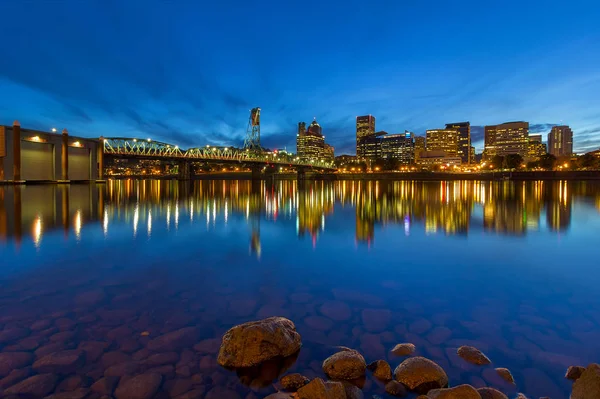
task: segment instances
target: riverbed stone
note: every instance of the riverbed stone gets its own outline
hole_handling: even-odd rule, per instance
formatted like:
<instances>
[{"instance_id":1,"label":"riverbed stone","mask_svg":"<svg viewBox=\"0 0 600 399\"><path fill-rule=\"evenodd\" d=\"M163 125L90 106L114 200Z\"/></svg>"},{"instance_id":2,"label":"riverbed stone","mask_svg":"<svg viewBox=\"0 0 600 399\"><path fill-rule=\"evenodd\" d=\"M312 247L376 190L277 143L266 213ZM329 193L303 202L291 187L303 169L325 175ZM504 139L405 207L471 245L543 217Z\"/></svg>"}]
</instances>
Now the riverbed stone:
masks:
<instances>
[{"instance_id":1,"label":"riverbed stone","mask_svg":"<svg viewBox=\"0 0 600 399\"><path fill-rule=\"evenodd\" d=\"M300 388L297 393L299 399L345 399L347 398L344 387L341 382L334 382L330 381L326 382L319 378L316 378L308 384Z\"/></svg>"},{"instance_id":2,"label":"riverbed stone","mask_svg":"<svg viewBox=\"0 0 600 399\"><path fill-rule=\"evenodd\" d=\"M308 316L304 318L304 323L310 328L319 331L328 331L332 329L335 323L330 319L326 317L311 315L313 316Z\"/></svg>"},{"instance_id":3,"label":"riverbed stone","mask_svg":"<svg viewBox=\"0 0 600 399\"><path fill-rule=\"evenodd\" d=\"M202 354L217 354L219 351L221 343L221 339L215 338L210 338L212 339L207 339L199 342L192 347L197 353Z\"/></svg>"},{"instance_id":4,"label":"riverbed stone","mask_svg":"<svg viewBox=\"0 0 600 399\"><path fill-rule=\"evenodd\" d=\"M326 375L332 379L349 380L354 380L362 377L365 375L366 365L365 359L358 351L352 350L343 350L336 353L326 359L323 363L322 368Z\"/></svg>"},{"instance_id":5,"label":"riverbed stone","mask_svg":"<svg viewBox=\"0 0 600 399\"><path fill-rule=\"evenodd\" d=\"M366 330L370 332L380 332L385 330L388 326L391 320L391 312L387 309L364 309L361 314L362 320Z\"/></svg>"},{"instance_id":6,"label":"riverbed stone","mask_svg":"<svg viewBox=\"0 0 600 399\"><path fill-rule=\"evenodd\" d=\"M28 365L33 361L34 357L32 353L26 352L0 352L0 378L4 377L10 374L12 370L22 368Z\"/></svg>"},{"instance_id":7,"label":"riverbed stone","mask_svg":"<svg viewBox=\"0 0 600 399\"><path fill-rule=\"evenodd\" d=\"M149 350L156 352L161 352L178 351L186 347L191 347L197 339L199 334L198 328L194 327L185 327L180 329L173 331L167 333L150 340L146 345Z\"/></svg>"},{"instance_id":8,"label":"riverbed stone","mask_svg":"<svg viewBox=\"0 0 600 399\"><path fill-rule=\"evenodd\" d=\"M477 365L486 365L491 363L490 359L478 349L474 347L470 346L462 346L458 348L457 353L461 358L470 363Z\"/></svg>"},{"instance_id":9,"label":"riverbed stone","mask_svg":"<svg viewBox=\"0 0 600 399\"><path fill-rule=\"evenodd\" d=\"M496 373L505 381L509 383L514 385L515 383L514 378L511 372L506 368L495 368Z\"/></svg>"},{"instance_id":10,"label":"riverbed stone","mask_svg":"<svg viewBox=\"0 0 600 399\"><path fill-rule=\"evenodd\" d=\"M383 381L388 381L392 379L392 371L390 366L388 362L384 360L378 360L369 364L367 367L372 372L373 376Z\"/></svg>"},{"instance_id":11,"label":"riverbed stone","mask_svg":"<svg viewBox=\"0 0 600 399\"><path fill-rule=\"evenodd\" d=\"M271 317L261 320L242 324L234 327L227 331L223 337L217 361L221 366L238 368L253 366L270 359L277 357L287 357L297 353L301 346L301 337L292 321L282 317Z\"/></svg>"},{"instance_id":12,"label":"riverbed stone","mask_svg":"<svg viewBox=\"0 0 600 399\"><path fill-rule=\"evenodd\" d=\"M575 381L579 378L585 370L585 367L579 366L570 366L567 370L566 375L565 373L565 378Z\"/></svg>"},{"instance_id":13,"label":"riverbed stone","mask_svg":"<svg viewBox=\"0 0 600 399\"><path fill-rule=\"evenodd\" d=\"M345 321L351 318L352 312L349 306L345 303L337 300L331 301L325 301L319 310L322 314L332 320L337 321Z\"/></svg>"},{"instance_id":14,"label":"riverbed stone","mask_svg":"<svg viewBox=\"0 0 600 399\"><path fill-rule=\"evenodd\" d=\"M600 398L600 365L596 364L589 364L578 379L574 383L572 388L571 399L587 399Z\"/></svg>"},{"instance_id":15,"label":"riverbed stone","mask_svg":"<svg viewBox=\"0 0 600 399\"><path fill-rule=\"evenodd\" d=\"M6 328L0 332L0 345L5 345L13 342L19 339L26 337L30 332L30 330L26 328L17 327L13 328Z\"/></svg>"},{"instance_id":16,"label":"riverbed stone","mask_svg":"<svg viewBox=\"0 0 600 399\"><path fill-rule=\"evenodd\" d=\"M428 359L421 357L412 357L405 360L395 369L394 374L396 380L404 384L410 390L421 394L426 394L429 390L443 388L447 387L448 383L448 377L444 370L436 363Z\"/></svg>"},{"instance_id":17,"label":"riverbed stone","mask_svg":"<svg viewBox=\"0 0 600 399\"><path fill-rule=\"evenodd\" d=\"M85 352L81 350L67 350L63 351L52 353L41 358L34 362L32 368L39 373L47 373L68 374L76 371L85 363Z\"/></svg>"},{"instance_id":18,"label":"riverbed stone","mask_svg":"<svg viewBox=\"0 0 600 399\"><path fill-rule=\"evenodd\" d=\"M109 343L102 341L83 341L78 345L78 349L80 349L84 351L86 355L86 359L87 363L94 363L101 357L105 350L109 347Z\"/></svg>"},{"instance_id":19,"label":"riverbed stone","mask_svg":"<svg viewBox=\"0 0 600 399\"><path fill-rule=\"evenodd\" d=\"M434 328L426 335L426 339L434 345L439 345L447 341L452 335L452 331L448 328L444 326L439 326Z\"/></svg>"},{"instance_id":20,"label":"riverbed stone","mask_svg":"<svg viewBox=\"0 0 600 399\"><path fill-rule=\"evenodd\" d=\"M340 381L343 385L346 396L346 399L364 399L364 395L361 389L352 383L351 383L347 381Z\"/></svg>"},{"instance_id":21,"label":"riverbed stone","mask_svg":"<svg viewBox=\"0 0 600 399\"><path fill-rule=\"evenodd\" d=\"M206 395L205 399L241 399L241 396L236 392L228 388L220 386L215 386Z\"/></svg>"},{"instance_id":22,"label":"riverbed stone","mask_svg":"<svg viewBox=\"0 0 600 399\"><path fill-rule=\"evenodd\" d=\"M482 399L508 399L508 397L503 393L493 388L489 387L483 387L485 388L480 388L477 390L480 395Z\"/></svg>"},{"instance_id":23,"label":"riverbed stone","mask_svg":"<svg viewBox=\"0 0 600 399\"><path fill-rule=\"evenodd\" d=\"M393 380L391 380L384 385L385 392L393 396L402 397L406 395L407 393L406 387L401 383L397 381Z\"/></svg>"},{"instance_id":24,"label":"riverbed stone","mask_svg":"<svg viewBox=\"0 0 600 399\"><path fill-rule=\"evenodd\" d=\"M17 383L30 376L31 372L30 366L25 368L12 370L8 375L0 380L0 391Z\"/></svg>"},{"instance_id":25,"label":"riverbed stone","mask_svg":"<svg viewBox=\"0 0 600 399\"><path fill-rule=\"evenodd\" d=\"M281 378L280 382L282 386L285 390L294 392L310 382L308 378L298 373L294 373L292 374L286 375Z\"/></svg>"},{"instance_id":26,"label":"riverbed stone","mask_svg":"<svg viewBox=\"0 0 600 399\"><path fill-rule=\"evenodd\" d=\"M400 343L395 346L391 351L394 355L401 356L408 356L414 353L416 349L415 345L411 343Z\"/></svg>"},{"instance_id":27,"label":"riverbed stone","mask_svg":"<svg viewBox=\"0 0 600 399\"><path fill-rule=\"evenodd\" d=\"M178 362L180 357L178 352L166 352L154 354L148 357L144 362L145 366L152 367L161 366L167 364L174 364Z\"/></svg>"},{"instance_id":28,"label":"riverbed stone","mask_svg":"<svg viewBox=\"0 0 600 399\"><path fill-rule=\"evenodd\" d=\"M101 378L91 385L91 390L98 393L102 395L112 395L118 383L119 383L120 377L112 376L104 377Z\"/></svg>"},{"instance_id":29,"label":"riverbed stone","mask_svg":"<svg viewBox=\"0 0 600 399\"><path fill-rule=\"evenodd\" d=\"M481 395L474 387L470 385L465 384L454 387L430 390L427 394L428 399L481 399Z\"/></svg>"},{"instance_id":30,"label":"riverbed stone","mask_svg":"<svg viewBox=\"0 0 600 399\"><path fill-rule=\"evenodd\" d=\"M135 374L140 368L140 363L136 361L128 361L126 362L117 364L109 367L104 370L104 376L113 376L120 377Z\"/></svg>"},{"instance_id":31,"label":"riverbed stone","mask_svg":"<svg viewBox=\"0 0 600 399\"><path fill-rule=\"evenodd\" d=\"M115 390L114 395L117 399L149 399L153 397L158 390L162 382L162 377L160 374L152 373L146 373L137 375L129 379L122 379Z\"/></svg>"},{"instance_id":32,"label":"riverbed stone","mask_svg":"<svg viewBox=\"0 0 600 399\"><path fill-rule=\"evenodd\" d=\"M90 392L88 388L81 387L83 388L77 388L73 390L56 393L50 395L45 397L44 399L83 399L87 397Z\"/></svg>"},{"instance_id":33,"label":"riverbed stone","mask_svg":"<svg viewBox=\"0 0 600 399\"><path fill-rule=\"evenodd\" d=\"M28 378L8 388L4 392L5 395L19 395L25 397L42 398L53 391L58 379L56 375L48 373L43 374L38 374Z\"/></svg>"},{"instance_id":34,"label":"riverbed stone","mask_svg":"<svg viewBox=\"0 0 600 399\"><path fill-rule=\"evenodd\" d=\"M432 325L432 324L429 320L422 318L420 318L410 324L408 329L411 333L418 334L418 335L423 334L431 329Z\"/></svg>"}]
</instances>

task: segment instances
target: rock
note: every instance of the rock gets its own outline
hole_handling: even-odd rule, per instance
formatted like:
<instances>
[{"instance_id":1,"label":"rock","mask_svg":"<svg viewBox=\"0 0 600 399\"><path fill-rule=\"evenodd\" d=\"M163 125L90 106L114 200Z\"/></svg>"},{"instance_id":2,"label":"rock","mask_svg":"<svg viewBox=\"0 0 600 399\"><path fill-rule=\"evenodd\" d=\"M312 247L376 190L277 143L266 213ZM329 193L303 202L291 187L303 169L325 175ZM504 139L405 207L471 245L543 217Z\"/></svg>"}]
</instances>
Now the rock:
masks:
<instances>
[{"instance_id":1,"label":"rock","mask_svg":"<svg viewBox=\"0 0 600 399\"><path fill-rule=\"evenodd\" d=\"M92 381L89 377L85 377L80 375L72 375L67 377L59 383L59 384L56 388L56 392L73 391L81 387L88 387Z\"/></svg>"},{"instance_id":2,"label":"rock","mask_svg":"<svg viewBox=\"0 0 600 399\"><path fill-rule=\"evenodd\" d=\"M139 370L140 366L139 362L135 361L126 362L114 365L104 370L104 376L122 377L122 376L135 374Z\"/></svg>"},{"instance_id":3,"label":"rock","mask_svg":"<svg viewBox=\"0 0 600 399\"><path fill-rule=\"evenodd\" d=\"M84 341L79 344L78 348L84 351L86 355L86 361L89 363L93 363L97 361L101 357L104 352L109 346L108 342L96 341Z\"/></svg>"},{"instance_id":4,"label":"rock","mask_svg":"<svg viewBox=\"0 0 600 399\"><path fill-rule=\"evenodd\" d=\"M344 387L340 382L330 382L332 381L324 382L321 378L316 378L309 383L298 390L298 399L346 399L346 395Z\"/></svg>"},{"instance_id":5,"label":"rock","mask_svg":"<svg viewBox=\"0 0 600 399\"><path fill-rule=\"evenodd\" d=\"M405 360L395 369L394 374L396 380L407 386L409 390L424 394L432 389L445 388L448 384L448 378L444 370L436 363L428 359L421 357L412 357Z\"/></svg>"},{"instance_id":6,"label":"rock","mask_svg":"<svg viewBox=\"0 0 600 399\"><path fill-rule=\"evenodd\" d=\"M39 375L32 376L9 388L4 391L5 395L13 394L27 397L28 395L35 398L41 398L52 392L58 379L56 375L52 374L37 374Z\"/></svg>"},{"instance_id":7,"label":"rock","mask_svg":"<svg viewBox=\"0 0 600 399\"><path fill-rule=\"evenodd\" d=\"M365 375L366 365L364 358L360 353L354 350L344 350L334 354L325 360L322 366L323 370L328 377L333 379L348 380L352 380L360 378Z\"/></svg>"},{"instance_id":8,"label":"rock","mask_svg":"<svg viewBox=\"0 0 600 399\"><path fill-rule=\"evenodd\" d=\"M440 327L436 327L427 334L426 339L434 345L439 345L447 341L452 335L452 331L448 328L443 326L438 326Z\"/></svg>"},{"instance_id":9,"label":"rock","mask_svg":"<svg viewBox=\"0 0 600 399\"><path fill-rule=\"evenodd\" d=\"M566 375L565 373L565 378L575 381L579 378L585 370L585 368L581 366L570 366L567 370Z\"/></svg>"},{"instance_id":10,"label":"rock","mask_svg":"<svg viewBox=\"0 0 600 399\"><path fill-rule=\"evenodd\" d=\"M457 353L461 358L470 363L477 365L486 365L491 363L490 359L478 349L470 346L462 346L458 348Z\"/></svg>"},{"instance_id":11,"label":"rock","mask_svg":"<svg viewBox=\"0 0 600 399\"><path fill-rule=\"evenodd\" d=\"M564 392L556 383L553 378L551 378L544 372L536 368L526 368L521 371L522 379L524 382L524 390L526 390L530 396L535 396L539 397L544 395L548 395L554 398L561 398L564 396Z\"/></svg>"},{"instance_id":12,"label":"rock","mask_svg":"<svg viewBox=\"0 0 600 399\"><path fill-rule=\"evenodd\" d=\"M24 367L28 365L32 362L34 357L32 353L26 352L0 352L0 378L4 377L8 375L15 369L19 369Z\"/></svg>"},{"instance_id":13,"label":"rock","mask_svg":"<svg viewBox=\"0 0 600 399\"><path fill-rule=\"evenodd\" d=\"M50 319L42 319L34 322L29 328L33 331L37 331L44 330L50 327L52 323Z\"/></svg>"},{"instance_id":14,"label":"rock","mask_svg":"<svg viewBox=\"0 0 600 399\"><path fill-rule=\"evenodd\" d=\"M192 347L193 349L200 354L218 354L221 343L221 340L217 338L212 338L214 339L209 339L201 341Z\"/></svg>"},{"instance_id":15,"label":"rock","mask_svg":"<svg viewBox=\"0 0 600 399\"><path fill-rule=\"evenodd\" d=\"M151 340L147 344L147 348L156 352L162 352L177 351L183 349L183 348L192 346L197 339L199 334L198 328L194 327L186 327L178 330L167 333Z\"/></svg>"},{"instance_id":16,"label":"rock","mask_svg":"<svg viewBox=\"0 0 600 399\"><path fill-rule=\"evenodd\" d=\"M451 388L439 389L430 390L427 394L428 399L481 399L481 396L475 388L470 385L465 384Z\"/></svg>"},{"instance_id":17,"label":"rock","mask_svg":"<svg viewBox=\"0 0 600 399\"><path fill-rule=\"evenodd\" d=\"M600 398L600 365L596 364L590 364L583 372L579 378L575 381L572 388L571 399L593 399Z\"/></svg>"},{"instance_id":18,"label":"rock","mask_svg":"<svg viewBox=\"0 0 600 399\"><path fill-rule=\"evenodd\" d=\"M59 352L70 348L64 343L58 342L54 342L40 347L34 351L34 353L37 358L41 358L52 353Z\"/></svg>"},{"instance_id":19,"label":"rock","mask_svg":"<svg viewBox=\"0 0 600 399\"><path fill-rule=\"evenodd\" d=\"M132 360L132 357L129 355L119 351L110 351L112 352L107 352L103 354L100 361L103 367L107 368L116 365L127 362Z\"/></svg>"},{"instance_id":20,"label":"rock","mask_svg":"<svg viewBox=\"0 0 600 399\"><path fill-rule=\"evenodd\" d=\"M287 357L297 353L301 346L301 337L297 332L293 322L283 317L272 317L261 320L242 324L234 327L227 331L223 337L217 361L221 366L238 368L253 366L270 359L277 357Z\"/></svg>"},{"instance_id":21,"label":"rock","mask_svg":"<svg viewBox=\"0 0 600 399\"><path fill-rule=\"evenodd\" d=\"M528 399L524 394L520 393L518 393L516 398L514 399Z\"/></svg>"},{"instance_id":22,"label":"rock","mask_svg":"<svg viewBox=\"0 0 600 399\"><path fill-rule=\"evenodd\" d=\"M382 360L378 360L369 364L367 367L372 372L374 377L384 381L388 381L392 379L392 371L390 365L386 361Z\"/></svg>"},{"instance_id":23,"label":"rock","mask_svg":"<svg viewBox=\"0 0 600 399\"><path fill-rule=\"evenodd\" d=\"M511 384L515 384L515 382L513 377L510 371L506 368L496 368L495 370L500 377L505 381Z\"/></svg>"},{"instance_id":24,"label":"rock","mask_svg":"<svg viewBox=\"0 0 600 399\"><path fill-rule=\"evenodd\" d=\"M162 377L160 374L148 373L141 374L120 382L116 388L114 396L118 399L151 399L160 387L162 381Z\"/></svg>"},{"instance_id":25,"label":"rock","mask_svg":"<svg viewBox=\"0 0 600 399\"><path fill-rule=\"evenodd\" d=\"M150 367L160 366L167 364L174 364L178 362L180 358L178 352L166 352L154 354L148 357L144 362L144 364Z\"/></svg>"},{"instance_id":26,"label":"rock","mask_svg":"<svg viewBox=\"0 0 600 399\"><path fill-rule=\"evenodd\" d=\"M283 392L279 392L268 395L263 399L292 399L292 394Z\"/></svg>"},{"instance_id":27,"label":"rock","mask_svg":"<svg viewBox=\"0 0 600 399\"><path fill-rule=\"evenodd\" d=\"M178 378L173 380L167 381L164 385L163 390L168 391L171 397L175 397L185 393L193 389L193 384L191 379Z\"/></svg>"},{"instance_id":28,"label":"rock","mask_svg":"<svg viewBox=\"0 0 600 399\"><path fill-rule=\"evenodd\" d=\"M293 373L295 374L290 374L282 377L280 381L283 388L287 391L295 392L300 388L309 383L310 380L306 377L298 373Z\"/></svg>"},{"instance_id":29,"label":"rock","mask_svg":"<svg viewBox=\"0 0 600 399\"><path fill-rule=\"evenodd\" d=\"M345 381L341 381L342 385L343 385L346 396L346 399L364 399L364 395L361 389L359 388L355 385L349 382Z\"/></svg>"},{"instance_id":30,"label":"rock","mask_svg":"<svg viewBox=\"0 0 600 399\"><path fill-rule=\"evenodd\" d=\"M47 373L68 374L76 371L85 363L85 352L81 350L64 350L66 351L57 352L49 354L34 362L32 368L39 373Z\"/></svg>"},{"instance_id":31,"label":"rock","mask_svg":"<svg viewBox=\"0 0 600 399\"><path fill-rule=\"evenodd\" d=\"M121 377L110 376L108 377L103 377L95 382L91 387L91 390L98 393L102 395L112 395Z\"/></svg>"},{"instance_id":32,"label":"rock","mask_svg":"<svg viewBox=\"0 0 600 399\"><path fill-rule=\"evenodd\" d=\"M0 380L0 393L4 389L13 385L17 383L30 376L31 370L28 366L27 368L19 369L12 370L8 375Z\"/></svg>"},{"instance_id":33,"label":"rock","mask_svg":"<svg viewBox=\"0 0 600 399\"><path fill-rule=\"evenodd\" d=\"M201 399L204 397L205 389L204 387L200 388L196 388L183 394L177 396L173 399Z\"/></svg>"},{"instance_id":34,"label":"rock","mask_svg":"<svg viewBox=\"0 0 600 399\"><path fill-rule=\"evenodd\" d=\"M406 395L407 393L405 386L401 383L397 381L392 380L392 381L387 382L385 386L385 392L393 396L402 397Z\"/></svg>"},{"instance_id":35,"label":"rock","mask_svg":"<svg viewBox=\"0 0 600 399\"><path fill-rule=\"evenodd\" d=\"M96 305L103 301L106 297L105 291L101 288L99 289L93 290L86 292L80 294L76 296L74 300L76 305L86 307Z\"/></svg>"},{"instance_id":36,"label":"rock","mask_svg":"<svg viewBox=\"0 0 600 399\"><path fill-rule=\"evenodd\" d=\"M6 328L0 332L0 345L4 345L25 337L30 334L30 330L26 328Z\"/></svg>"},{"instance_id":37,"label":"rock","mask_svg":"<svg viewBox=\"0 0 600 399\"><path fill-rule=\"evenodd\" d=\"M485 388L480 388L477 390L480 395L482 399L508 399L508 397L503 393L493 388L487 387L483 387Z\"/></svg>"},{"instance_id":38,"label":"rock","mask_svg":"<svg viewBox=\"0 0 600 399\"><path fill-rule=\"evenodd\" d=\"M50 342L66 342L74 340L74 339L77 334L76 332L72 331L64 331L56 333L49 338Z\"/></svg>"},{"instance_id":39,"label":"rock","mask_svg":"<svg viewBox=\"0 0 600 399\"><path fill-rule=\"evenodd\" d=\"M351 318L352 314L350 307L346 303L339 301L325 301L319 309L322 314L332 320L337 321L345 321Z\"/></svg>"},{"instance_id":40,"label":"rock","mask_svg":"<svg viewBox=\"0 0 600 399\"><path fill-rule=\"evenodd\" d=\"M330 319L325 317L319 316L309 316L304 319L304 323L312 329L319 331L328 331L334 326L334 322Z\"/></svg>"},{"instance_id":41,"label":"rock","mask_svg":"<svg viewBox=\"0 0 600 399\"><path fill-rule=\"evenodd\" d=\"M374 332L379 332L385 330L389 324L391 320L391 312L386 309L364 309L361 314L363 323L367 331Z\"/></svg>"},{"instance_id":42,"label":"rock","mask_svg":"<svg viewBox=\"0 0 600 399\"><path fill-rule=\"evenodd\" d=\"M415 352L416 348L414 344L410 343L400 343L402 344L397 344L391 351L394 355L401 356L408 356Z\"/></svg>"},{"instance_id":43,"label":"rock","mask_svg":"<svg viewBox=\"0 0 600 399\"><path fill-rule=\"evenodd\" d=\"M410 324L408 330L412 333L419 335L424 333L430 330L432 326L432 324L429 320L422 318L419 319Z\"/></svg>"},{"instance_id":44,"label":"rock","mask_svg":"<svg viewBox=\"0 0 600 399\"><path fill-rule=\"evenodd\" d=\"M70 391L62 392L53 394L45 397L44 399L85 399L90 392L91 391L87 388L77 388L77 389Z\"/></svg>"},{"instance_id":45,"label":"rock","mask_svg":"<svg viewBox=\"0 0 600 399\"><path fill-rule=\"evenodd\" d=\"M219 386L215 386L206 395L205 399L241 399L240 395L236 392L230 389L223 387Z\"/></svg>"}]
</instances>

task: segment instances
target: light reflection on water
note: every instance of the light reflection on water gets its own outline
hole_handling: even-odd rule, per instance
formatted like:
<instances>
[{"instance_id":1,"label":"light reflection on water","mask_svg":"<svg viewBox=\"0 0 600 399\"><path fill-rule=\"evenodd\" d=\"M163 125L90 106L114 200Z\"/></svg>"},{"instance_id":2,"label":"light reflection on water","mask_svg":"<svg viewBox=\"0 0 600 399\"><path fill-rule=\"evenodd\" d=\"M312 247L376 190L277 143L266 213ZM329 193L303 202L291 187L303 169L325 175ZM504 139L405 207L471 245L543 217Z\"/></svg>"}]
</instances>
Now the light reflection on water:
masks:
<instances>
[{"instance_id":1,"label":"light reflection on water","mask_svg":"<svg viewBox=\"0 0 600 399\"><path fill-rule=\"evenodd\" d=\"M217 337L233 324L274 314L293 318L304 338L305 347L293 370L319 375L310 362L322 361L332 345L358 347L369 360L389 356L380 349L402 341L414 341L426 357L433 358L447 369L453 383L474 383L486 376L478 371L455 369L447 351L466 339L480 342L497 366L511 368L521 390L532 396L566 397L570 386L562 378L567 363L587 364L600 358L600 312L597 288L600 278L595 262L598 257L597 234L600 229L600 184L588 182L365 182L357 181L297 183L293 181L253 184L247 181L110 181L105 185L78 185L0 186L0 250L2 287L21 287L0 295L2 309L9 309L23 297L28 297L31 308L14 307L33 319L58 311L67 311L74 295L90 287L77 285L79 280L104 288L115 298L133 296L131 301L111 302L102 305L143 315L130 323L145 331L154 327L141 324L151 315L160 331L169 328L173 316L209 327L204 338ZM336 298L349 301L353 317L336 325L336 331L314 331L305 318L319 314L322 302ZM374 306L390 310L393 321L379 337L362 322L361 311ZM433 346L432 330L421 333L411 326L424 320L450 329L453 337ZM103 325L94 330L88 326L78 331L102 340ZM539 387L537 369L553 381L550 388ZM294 303L293 294L313 298L307 303ZM236 307L243 303L251 310L240 313ZM374 385L365 392L381 394ZM125 284L118 278L135 276ZM42 295L59 295L51 301Z\"/></svg>"}]
</instances>

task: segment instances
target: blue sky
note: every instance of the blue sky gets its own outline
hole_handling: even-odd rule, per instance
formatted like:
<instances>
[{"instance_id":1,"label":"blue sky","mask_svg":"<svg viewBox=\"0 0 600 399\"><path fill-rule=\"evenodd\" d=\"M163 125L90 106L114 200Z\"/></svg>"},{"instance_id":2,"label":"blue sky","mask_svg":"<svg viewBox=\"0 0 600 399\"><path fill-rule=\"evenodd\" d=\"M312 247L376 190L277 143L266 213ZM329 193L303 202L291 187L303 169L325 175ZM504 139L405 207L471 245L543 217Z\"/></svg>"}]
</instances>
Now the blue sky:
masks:
<instances>
[{"instance_id":1,"label":"blue sky","mask_svg":"<svg viewBox=\"0 0 600 399\"><path fill-rule=\"evenodd\" d=\"M354 153L355 117L366 113L377 116L377 129L394 133L410 130L422 135L428 128L442 127L445 123L469 120L473 126L473 141L479 152L482 148L483 125L516 120L529 120L533 132L547 133L552 124L569 124L574 130L575 151L598 149L600 140L600 4L592 1L557 2L505 1L501 2L463 1L246 1L32 0L1 0L0 49L0 124L10 124L17 118L24 127L43 129L67 127L72 134L93 137L104 136L149 137L186 147L223 144L242 146L250 107L262 107L262 143L267 147L295 149L296 122L318 119L328 142L336 146L336 153Z\"/></svg>"}]
</instances>

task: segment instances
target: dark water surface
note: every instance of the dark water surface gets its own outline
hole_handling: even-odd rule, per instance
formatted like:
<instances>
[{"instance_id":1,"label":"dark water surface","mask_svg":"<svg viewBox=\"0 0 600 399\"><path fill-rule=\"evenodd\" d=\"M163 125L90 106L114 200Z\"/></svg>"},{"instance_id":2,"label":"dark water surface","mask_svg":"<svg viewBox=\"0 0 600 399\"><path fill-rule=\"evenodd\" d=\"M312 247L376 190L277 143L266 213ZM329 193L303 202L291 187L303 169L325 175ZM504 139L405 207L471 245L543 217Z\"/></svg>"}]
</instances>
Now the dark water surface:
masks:
<instances>
[{"instance_id":1,"label":"dark water surface","mask_svg":"<svg viewBox=\"0 0 600 399\"><path fill-rule=\"evenodd\" d=\"M274 315L293 319L303 338L303 349L288 371L323 377L320 363L340 345L355 348L369 361L387 359L394 369L403 359L388 353L397 342L413 342L419 354L434 360L448 372L451 385L495 386L513 397L518 390L532 397L568 398L571 383L563 378L567 366L600 361L600 184L582 182L308 182L300 189L294 181L256 185L243 181L203 181L188 183L157 181L111 181L104 185L0 187L0 382L0 393L31 375L46 373L42 391L73 391L99 398L88 387L105 375L126 378L151 369L164 376L156 397L209 398L263 398L277 389L267 377L281 370L263 370L263 375L239 375L216 366L217 339L232 325ZM493 362L493 366L471 367L455 355L457 346L469 343L483 350ZM85 352L68 352L75 358L41 369L31 369L32 362L48 354L78 347ZM516 389L501 382L492 367L509 367L517 383ZM386 398L381 384L368 377L364 386L365 398L377 393ZM179 338L148 349L148 342L172 331L179 331ZM14 359L14 351L30 353Z\"/></svg>"}]
</instances>

